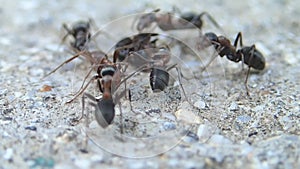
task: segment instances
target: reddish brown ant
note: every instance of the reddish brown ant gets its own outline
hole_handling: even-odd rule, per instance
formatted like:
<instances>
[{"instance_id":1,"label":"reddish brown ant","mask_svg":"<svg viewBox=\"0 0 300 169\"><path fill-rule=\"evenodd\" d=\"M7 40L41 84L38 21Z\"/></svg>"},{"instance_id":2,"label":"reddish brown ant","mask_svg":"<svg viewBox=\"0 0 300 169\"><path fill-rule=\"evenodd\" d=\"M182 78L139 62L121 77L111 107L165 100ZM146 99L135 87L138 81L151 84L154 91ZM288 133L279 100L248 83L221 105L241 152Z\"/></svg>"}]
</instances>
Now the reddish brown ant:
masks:
<instances>
[{"instance_id":1,"label":"reddish brown ant","mask_svg":"<svg viewBox=\"0 0 300 169\"><path fill-rule=\"evenodd\" d=\"M210 32L209 33L205 33L201 40L201 44L203 48L213 45L215 49L219 56L224 57L222 56L226 56L230 61L237 62L242 61L242 64L244 64L248 65L248 69L245 82L245 86L247 93L249 96L249 92L247 84L248 78L250 71L251 67L258 70L263 70L265 66L265 59L263 55L260 51L256 49L255 45L249 46L243 46L242 39L242 34L243 33L239 32L236 37L233 45L232 46L230 40L223 36L218 36L214 33ZM218 55L216 55L203 67L202 71L204 71L209 65L216 57ZM237 49L237 45L239 41L241 48L242 49Z\"/></svg>"},{"instance_id":2,"label":"reddish brown ant","mask_svg":"<svg viewBox=\"0 0 300 169\"><path fill-rule=\"evenodd\" d=\"M102 94L102 98L98 99L87 93L84 93L83 100L82 104L83 104L82 114L80 118L75 121L81 120L84 114L84 109L85 105L84 98L86 96L92 100L97 102L95 103L89 103L94 106L96 110L95 113L96 120L100 126L104 128L108 126L112 121L114 117L115 113L114 107L115 105L112 98L112 91L111 87L112 83L118 84L120 80L120 72L116 64L110 61L104 53L100 51L89 52L87 51L82 51L72 57L61 64L47 75L47 76L53 73L65 64L82 55L93 64L91 69L85 78L81 88L74 97L70 100L65 103L70 103L72 102L85 91L92 81L97 80L97 82L99 89ZM84 85L85 81L88 77L92 71L92 70L96 70L97 74L93 76L85 86Z\"/></svg>"},{"instance_id":3,"label":"reddish brown ant","mask_svg":"<svg viewBox=\"0 0 300 169\"><path fill-rule=\"evenodd\" d=\"M158 13L161 9L157 9L152 12L142 15L139 19L137 25L137 30L140 32L144 30L145 28L149 28L152 24L152 23L156 23L159 28L164 31L176 30L187 29L196 29L194 28L202 29L203 23L203 19L202 21L203 16L206 16L217 28L221 30L221 28L211 15L206 12L203 12L199 14L191 13L185 13L177 17L172 13Z\"/></svg>"}]
</instances>

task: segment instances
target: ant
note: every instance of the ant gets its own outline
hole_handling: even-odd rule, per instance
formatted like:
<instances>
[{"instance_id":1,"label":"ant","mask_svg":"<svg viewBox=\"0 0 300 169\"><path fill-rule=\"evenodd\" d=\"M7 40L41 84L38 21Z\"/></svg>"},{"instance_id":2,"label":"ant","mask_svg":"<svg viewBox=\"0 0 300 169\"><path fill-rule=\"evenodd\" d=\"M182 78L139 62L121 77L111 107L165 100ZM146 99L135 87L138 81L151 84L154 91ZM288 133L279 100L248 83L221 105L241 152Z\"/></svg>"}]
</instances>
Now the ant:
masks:
<instances>
[{"instance_id":1,"label":"ant","mask_svg":"<svg viewBox=\"0 0 300 169\"><path fill-rule=\"evenodd\" d=\"M158 39L151 40L151 37L155 37L159 35L155 33L139 33L139 34L129 37L124 38L118 42L115 46L116 48L114 54L114 63L118 60L127 64L138 68L132 75L136 72L142 71L145 72L150 72L150 84L152 91L156 92L157 91L162 91L168 86L169 80L169 75L168 71L175 67L177 71L180 83L180 84L185 96L186 96L181 83L181 78L179 78L183 75L179 73L179 70L176 64L169 67L165 66L170 60L171 55L170 50L167 46L157 47L156 43ZM132 76L128 76L125 80ZM129 100L130 98L130 90L129 92Z\"/></svg>"},{"instance_id":2,"label":"ant","mask_svg":"<svg viewBox=\"0 0 300 169\"><path fill-rule=\"evenodd\" d=\"M101 127L105 128L112 123L113 118L114 120L115 112L115 101L113 100L112 93L112 85L113 83L118 84L120 81L120 73L119 69L116 64L115 64L105 57L104 57L94 66L97 66L97 72L82 89L78 91L77 95L72 99L67 102L67 103L71 103L75 99L83 93L92 81L97 80L98 87L100 92L102 93L102 97L100 99L96 98L90 94L86 93L85 92L82 98L82 115L78 120L82 118L84 114L85 102L84 98L87 97L95 103L90 102L90 106L91 105L96 108L95 109L95 116L96 120ZM87 77L86 77L84 81L85 81ZM121 131L122 133L122 129L121 127ZM121 115L122 117L122 112Z\"/></svg>"},{"instance_id":3,"label":"ant","mask_svg":"<svg viewBox=\"0 0 300 169\"><path fill-rule=\"evenodd\" d=\"M115 103L119 101L113 98L113 94L118 95L113 92L117 89L115 86L124 82L120 82L121 78L121 69L120 65L123 63L117 63L117 58L119 59L121 55L117 55L115 51L115 57L113 62L109 60L107 56L104 52L100 51L95 51L91 52L85 50L77 52L77 54L68 59L58 66L48 74L44 77L48 76L56 71L64 65L70 62L76 58L82 56L90 62L92 67L85 77L81 87L75 96L70 100L65 103L70 103L74 101L78 97L83 93L82 102L82 115L75 121L78 121L83 118L84 113L85 101L85 97L87 97L95 103L89 103L96 108L95 114L96 120L101 127L105 128L111 123L114 118L115 114ZM131 38L125 38L125 40L121 40L116 46L116 50L125 50L125 48L129 47L131 52L137 50L145 48L152 43L154 44L156 42L150 42L151 36L155 36L155 34L140 34ZM99 90L102 94L102 98L96 98L90 94L84 92L93 80L96 80L98 85ZM92 70L95 70L97 73L84 85L86 80L91 74ZM133 43L127 47L125 42L129 39ZM118 98L122 97L122 93L114 98ZM123 132L122 125L121 127L121 133ZM137 44L141 45L138 48Z\"/></svg>"},{"instance_id":4,"label":"ant","mask_svg":"<svg viewBox=\"0 0 300 169\"><path fill-rule=\"evenodd\" d=\"M248 65L248 69L245 82L244 82L247 93L249 96L249 92L247 84L248 78L250 71L251 67L252 68L259 70L263 70L265 67L265 59L262 53L258 50L256 48L254 44L250 46L243 46L242 39L242 33L240 32L238 33L232 46L230 40L223 36L218 36L214 33L210 32L209 33L205 33L203 37L200 38L205 38L205 41L201 40L202 46L207 47L213 45L218 55L222 57L225 56L231 61L236 62L242 61L242 64L244 64ZM217 56L216 54L202 69L203 72L209 65ZM242 49L237 49L237 45L239 41L241 48Z\"/></svg>"},{"instance_id":5,"label":"ant","mask_svg":"<svg viewBox=\"0 0 300 169\"><path fill-rule=\"evenodd\" d=\"M90 41L91 37L90 28L91 19L88 20L90 21L79 21L73 24L71 28L68 27L64 22L63 27L67 32L67 34L62 38L62 42L64 42L68 36L72 36L74 39L74 41L70 43L73 48L78 51L81 51L86 49L86 44Z\"/></svg>"},{"instance_id":6,"label":"ant","mask_svg":"<svg viewBox=\"0 0 300 169\"><path fill-rule=\"evenodd\" d=\"M139 33L139 34L129 37L124 38L118 42L117 42L115 46L115 50L113 56L113 61L114 63L118 61L122 62L129 54L131 52L137 51L149 48L155 48L157 39L151 40L151 36L152 37L159 35L155 33Z\"/></svg>"},{"instance_id":7,"label":"ant","mask_svg":"<svg viewBox=\"0 0 300 169\"><path fill-rule=\"evenodd\" d=\"M170 61L171 53L169 48L164 46L161 47L160 47L144 49L141 51L136 51L130 52L128 57L124 60L128 65L132 65L133 66L138 67L133 73L129 75L120 82L119 85L123 83L128 79L134 75L135 73L143 71L144 72L150 72L149 79L151 88L153 92L157 92L164 91L165 88L168 87L169 83L169 78L170 74L167 72L174 68L175 68L178 74L178 77L179 83L185 97L186 99L187 97L185 91L181 82L182 81L181 79L182 75L176 63L170 66L167 66L168 62ZM129 98L131 104L131 92L129 89ZM188 103L192 105L192 103L187 99ZM132 106L130 104L132 112L136 112L132 110Z\"/></svg>"},{"instance_id":8,"label":"ant","mask_svg":"<svg viewBox=\"0 0 300 169\"><path fill-rule=\"evenodd\" d=\"M202 17L205 16L219 29L221 30L221 28L218 24L209 13L205 12L203 12L199 14L191 13L192 12L182 14L178 17L175 17L174 14L170 13L164 13L158 14L159 10L161 9L157 9L149 13L142 15L139 19L137 25L137 30L140 32L147 28L151 26L151 24L155 22L160 29L164 31L176 30L189 29L194 29L196 28L201 29L203 25L203 22Z\"/></svg>"},{"instance_id":9,"label":"ant","mask_svg":"<svg viewBox=\"0 0 300 169\"><path fill-rule=\"evenodd\" d=\"M63 22L63 27L67 32L67 33L62 39L62 43L65 41L68 36L72 36L73 40L70 44L73 49L76 53L84 50L88 50L87 44L97 36L101 33L109 37L111 36L105 32L98 29L93 19L89 18L88 21L79 21L74 23L70 28L64 23ZM91 26L98 30L92 35L91 32Z\"/></svg>"},{"instance_id":10,"label":"ant","mask_svg":"<svg viewBox=\"0 0 300 169\"><path fill-rule=\"evenodd\" d=\"M159 35L155 33L139 33L139 34L129 37L124 38L118 42L117 42L115 46L115 50L113 56L113 60L114 64L117 61L124 62L133 66L138 67L142 66L148 67L140 71L150 71L150 83L152 90L163 90L167 86L169 79L169 74L161 68L165 67L166 63L170 60L170 52L166 50L168 48L159 48L155 45L158 39L151 40L151 37ZM153 68L158 66L160 68Z\"/></svg>"},{"instance_id":11,"label":"ant","mask_svg":"<svg viewBox=\"0 0 300 169\"><path fill-rule=\"evenodd\" d=\"M115 105L112 96L112 83L118 84L120 80L121 73L117 65L109 60L106 54L101 51L95 51L91 52L85 51L81 51L67 60L61 64L48 74L44 77L48 76L56 71L65 64L82 55L83 56L92 63L91 69L87 74L85 78L81 87L75 96L70 100L65 103L71 103L85 91L92 81L97 80L99 90L102 94L102 98L99 99L87 93L84 93L82 99L82 112L81 116L74 121L78 121L82 119L84 114L85 100L85 96L97 103L89 103L96 108L95 113L96 120L101 127L105 128L111 123L114 118L115 114L115 110L114 109ZM93 69L97 72L88 82L84 87L84 85L86 80L89 76Z\"/></svg>"}]
</instances>

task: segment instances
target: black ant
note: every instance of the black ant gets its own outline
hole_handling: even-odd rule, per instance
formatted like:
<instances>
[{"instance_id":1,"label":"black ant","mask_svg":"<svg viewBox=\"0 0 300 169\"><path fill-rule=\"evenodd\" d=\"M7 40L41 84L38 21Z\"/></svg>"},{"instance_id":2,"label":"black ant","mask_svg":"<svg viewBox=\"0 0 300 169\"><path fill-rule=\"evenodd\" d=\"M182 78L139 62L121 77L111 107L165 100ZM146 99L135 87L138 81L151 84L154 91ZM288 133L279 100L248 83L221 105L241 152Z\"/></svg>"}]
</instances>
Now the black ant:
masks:
<instances>
[{"instance_id":1,"label":"black ant","mask_svg":"<svg viewBox=\"0 0 300 169\"><path fill-rule=\"evenodd\" d=\"M242 39L242 34L243 33L239 32L236 37L233 45L232 46L230 40L223 36L218 36L214 33L210 32L209 33L205 33L201 40L201 44L203 48L213 45L217 52L219 56L224 57L222 56L226 56L230 61L237 62L242 61L242 65L244 63L249 66L248 67L248 71L246 76L245 85L247 93L248 96L249 94L247 83L250 70L251 67L258 70L263 70L265 67L265 59L263 55L260 51L256 49L255 45L249 46L243 46ZM203 72L216 57L217 55L216 55L208 62L206 66L205 65L202 70ZM241 48L242 49L237 49L237 45L239 41Z\"/></svg>"},{"instance_id":2,"label":"black ant","mask_svg":"<svg viewBox=\"0 0 300 169\"><path fill-rule=\"evenodd\" d=\"M181 82L180 76L183 76L179 72L178 68L176 66L176 64L169 67L165 66L170 60L171 55L170 50L167 46L161 47L157 47L156 43L158 39L151 40L151 37L155 37L159 35L155 33L139 33L139 34L129 37L123 39L118 42L115 46L116 48L114 54L114 62L118 60L134 67L139 68L135 72L143 71L144 72L150 72L150 84L152 91L162 91L168 86L169 80L169 75L168 71L173 68L176 68L178 72L180 84L183 91L184 92ZM130 76L129 76L123 80L127 80Z\"/></svg>"},{"instance_id":3,"label":"black ant","mask_svg":"<svg viewBox=\"0 0 300 169\"><path fill-rule=\"evenodd\" d=\"M185 13L179 16L180 17L175 17L173 13L158 13L161 9L157 9L152 12L142 15L139 19L137 25L137 30L140 32L149 27L155 22L160 29L164 31L176 30L187 29L196 29L194 28L202 29L203 23L202 17L205 16L218 28L221 30L221 28L211 15L206 12L203 12L199 14L191 13Z\"/></svg>"},{"instance_id":4,"label":"black ant","mask_svg":"<svg viewBox=\"0 0 300 169\"><path fill-rule=\"evenodd\" d=\"M113 57L113 61L114 63L118 61L121 62L128 56L130 52L138 51L149 48L155 48L157 39L151 40L151 36L152 37L159 35L155 33L142 33L129 37L124 38L118 42L116 43L114 52Z\"/></svg>"},{"instance_id":5,"label":"black ant","mask_svg":"<svg viewBox=\"0 0 300 169\"><path fill-rule=\"evenodd\" d=\"M108 37L110 37L110 35L105 32L98 29L93 19L89 18L88 21L80 21L76 22L69 28L65 23L62 25L65 30L67 31L66 35L62 38L62 43L65 41L68 36L72 36L73 40L73 41L70 42L70 44L75 53L77 53L81 51L88 50L88 46L87 46L90 41L95 40L94 38L100 34L101 33L107 36ZM92 27L97 30L94 34L91 33L92 29L91 27Z\"/></svg>"},{"instance_id":6,"label":"black ant","mask_svg":"<svg viewBox=\"0 0 300 169\"><path fill-rule=\"evenodd\" d=\"M181 81L182 74L176 64L170 65L172 66L167 66L171 56L170 49L167 47L161 46L163 47L150 48L139 51L130 52L129 56L123 61L130 65L131 65L135 67L138 67L133 73L129 75L120 82L119 84L126 83L125 81L134 75L135 73L143 71L144 72L150 72L149 79L151 88L153 92L157 92L164 91L165 88L168 87L169 83L169 76L170 76L168 72L169 71L175 67L178 74L178 77L179 83L184 95L188 102L192 105L192 104L188 99L182 84ZM131 93L129 89L129 99L131 103Z\"/></svg>"},{"instance_id":7,"label":"black ant","mask_svg":"<svg viewBox=\"0 0 300 169\"><path fill-rule=\"evenodd\" d=\"M86 46L88 42L89 42L91 38L90 27L91 19L88 20L90 21L79 21L73 24L71 28L68 27L64 22L63 27L67 32L67 34L63 37L62 42L64 42L68 36L72 36L74 39L74 41L70 43L73 48L78 51L80 51L85 50L87 46Z\"/></svg>"},{"instance_id":8,"label":"black ant","mask_svg":"<svg viewBox=\"0 0 300 169\"><path fill-rule=\"evenodd\" d=\"M123 62L132 66L137 67L143 66L147 67L140 71L150 71L150 83L152 90L163 90L167 86L169 79L169 74L162 69L170 59L170 52L166 50L168 48L159 48L155 45L158 39L151 40L151 37L159 35L155 33L139 33L139 34L129 37L124 38L117 43L116 42L113 58L114 62L118 61ZM160 68L153 68L158 66Z\"/></svg>"}]
</instances>

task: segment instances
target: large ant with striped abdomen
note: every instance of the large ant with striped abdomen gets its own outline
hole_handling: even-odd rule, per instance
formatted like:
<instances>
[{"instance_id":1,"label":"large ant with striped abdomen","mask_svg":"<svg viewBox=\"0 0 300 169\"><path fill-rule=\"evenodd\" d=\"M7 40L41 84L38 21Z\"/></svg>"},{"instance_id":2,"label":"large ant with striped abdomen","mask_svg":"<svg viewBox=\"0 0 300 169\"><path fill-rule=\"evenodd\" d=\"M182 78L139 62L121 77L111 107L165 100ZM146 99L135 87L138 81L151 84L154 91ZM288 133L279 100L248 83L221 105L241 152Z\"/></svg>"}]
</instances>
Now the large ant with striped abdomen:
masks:
<instances>
[{"instance_id":1,"label":"large ant with striped abdomen","mask_svg":"<svg viewBox=\"0 0 300 169\"><path fill-rule=\"evenodd\" d=\"M86 96L93 101L97 103L89 103L95 107L95 114L96 120L100 126L104 128L108 126L112 121L115 115L115 109L114 111L115 103L112 97L112 91L111 87L113 83L116 84L120 83L121 74L119 66L108 59L106 54L101 51L95 51L91 52L85 51L81 51L64 62L48 74L45 76L47 76L53 73L65 64L80 56L84 56L87 60L91 62L91 69L87 74L80 89L74 97L70 100L65 103L70 103L74 101L79 96L84 93L82 100L83 107L82 111L82 115L74 121L78 121L83 118L84 112L84 108L85 104L84 97ZM102 98L98 99L89 94L84 92L93 80L97 80L98 87L100 92L102 93ZM97 73L84 85L85 81L94 69Z\"/></svg>"}]
</instances>

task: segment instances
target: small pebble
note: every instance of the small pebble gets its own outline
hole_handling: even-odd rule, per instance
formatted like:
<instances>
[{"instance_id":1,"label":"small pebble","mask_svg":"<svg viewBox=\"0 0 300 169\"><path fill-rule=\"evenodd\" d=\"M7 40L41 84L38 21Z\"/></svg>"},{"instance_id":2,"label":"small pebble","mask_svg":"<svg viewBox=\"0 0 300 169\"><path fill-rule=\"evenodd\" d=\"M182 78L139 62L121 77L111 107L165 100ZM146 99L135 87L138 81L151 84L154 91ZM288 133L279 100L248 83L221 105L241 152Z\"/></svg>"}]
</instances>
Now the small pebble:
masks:
<instances>
[{"instance_id":1,"label":"small pebble","mask_svg":"<svg viewBox=\"0 0 300 169\"><path fill-rule=\"evenodd\" d=\"M231 145L232 143L232 141L222 135L221 135L215 134L217 135L214 135L210 138L209 143L211 144L223 146L226 145Z\"/></svg>"},{"instance_id":2,"label":"small pebble","mask_svg":"<svg viewBox=\"0 0 300 169\"><path fill-rule=\"evenodd\" d=\"M290 52L286 52L284 55L284 60L287 64L292 65L296 65L294 64L299 62L299 61L298 57L295 57L295 53Z\"/></svg>"},{"instance_id":3,"label":"small pebble","mask_svg":"<svg viewBox=\"0 0 300 169\"><path fill-rule=\"evenodd\" d=\"M33 76L40 76L44 75L44 70L42 69L35 69L37 68L33 69L34 68L30 69L30 75Z\"/></svg>"},{"instance_id":4,"label":"small pebble","mask_svg":"<svg viewBox=\"0 0 300 169\"><path fill-rule=\"evenodd\" d=\"M25 127L26 130L37 131L37 128L34 126L29 126Z\"/></svg>"},{"instance_id":5,"label":"small pebble","mask_svg":"<svg viewBox=\"0 0 300 169\"><path fill-rule=\"evenodd\" d=\"M212 135L215 133L216 128L214 128L214 127L207 124L201 124L198 128L197 133L198 138L199 136L199 141L202 142L204 142L208 140L211 136Z\"/></svg>"},{"instance_id":6,"label":"small pebble","mask_svg":"<svg viewBox=\"0 0 300 169\"><path fill-rule=\"evenodd\" d=\"M13 156L13 149L12 148L8 148L3 156L3 159L7 160L11 160Z\"/></svg>"},{"instance_id":7,"label":"small pebble","mask_svg":"<svg viewBox=\"0 0 300 169\"><path fill-rule=\"evenodd\" d=\"M6 89L1 89L0 92L0 96L3 95L7 94L8 90Z\"/></svg>"},{"instance_id":8,"label":"small pebble","mask_svg":"<svg viewBox=\"0 0 300 169\"><path fill-rule=\"evenodd\" d=\"M206 103L204 101L200 100L198 100L198 101L194 103L194 106L199 108L200 109L205 109L206 107Z\"/></svg>"},{"instance_id":9,"label":"small pebble","mask_svg":"<svg viewBox=\"0 0 300 169\"><path fill-rule=\"evenodd\" d=\"M52 90L52 86L47 85L43 85L39 90L40 92L44 92L51 91Z\"/></svg>"},{"instance_id":10,"label":"small pebble","mask_svg":"<svg viewBox=\"0 0 300 169\"><path fill-rule=\"evenodd\" d=\"M175 112L175 114L177 118L177 120L183 121L183 122L192 124L199 123L201 122L199 121L201 121L199 116L195 115L192 111L180 109L179 110Z\"/></svg>"},{"instance_id":11,"label":"small pebble","mask_svg":"<svg viewBox=\"0 0 300 169\"><path fill-rule=\"evenodd\" d=\"M166 130L167 131L176 129L176 125L174 123L168 122L164 122L163 125L164 130Z\"/></svg>"},{"instance_id":12,"label":"small pebble","mask_svg":"<svg viewBox=\"0 0 300 169\"><path fill-rule=\"evenodd\" d=\"M101 162L104 158L102 153L99 154L99 151L97 154L92 156L91 158L90 156L90 160L94 162Z\"/></svg>"},{"instance_id":13,"label":"small pebble","mask_svg":"<svg viewBox=\"0 0 300 169\"><path fill-rule=\"evenodd\" d=\"M34 161L32 165L31 164L31 168L37 168L35 167L46 168L53 168L55 163L53 159L49 158L39 157L33 160Z\"/></svg>"},{"instance_id":14,"label":"small pebble","mask_svg":"<svg viewBox=\"0 0 300 169\"><path fill-rule=\"evenodd\" d=\"M235 111L239 110L239 107L236 102L232 102L229 108L230 111Z\"/></svg>"},{"instance_id":15,"label":"small pebble","mask_svg":"<svg viewBox=\"0 0 300 169\"><path fill-rule=\"evenodd\" d=\"M25 95L23 93L19 92L14 92L14 96L17 98L22 97L20 96Z\"/></svg>"},{"instance_id":16,"label":"small pebble","mask_svg":"<svg viewBox=\"0 0 300 169\"><path fill-rule=\"evenodd\" d=\"M190 131L187 131L186 135L187 136L183 137L183 141L188 143L192 143L197 142L199 141L199 137L197 136L198 135Z\"/></svg>"},{"instance_id":17,"label":"small pebble","mask_svg":"<svg viewBox=\"0 0 300 169\"><path fill-rule=\"evenodd\" d=\"M245 115L240 115L242 116L238 116L236 120L237 122L242 123L247 123L251 120L251 116Z\"/></svg>"}]
</instances>

